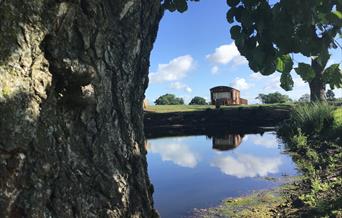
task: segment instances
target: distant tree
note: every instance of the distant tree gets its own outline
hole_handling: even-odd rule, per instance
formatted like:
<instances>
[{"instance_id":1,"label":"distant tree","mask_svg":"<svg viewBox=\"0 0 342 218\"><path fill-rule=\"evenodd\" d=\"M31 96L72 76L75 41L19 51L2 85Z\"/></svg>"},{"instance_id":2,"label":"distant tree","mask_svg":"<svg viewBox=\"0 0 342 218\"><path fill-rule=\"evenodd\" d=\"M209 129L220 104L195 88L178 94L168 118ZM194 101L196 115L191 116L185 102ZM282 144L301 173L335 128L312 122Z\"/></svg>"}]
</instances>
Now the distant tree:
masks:
<instances>
[{"instance_id":1,"label":"distant tree","mask_svg":"<svg viewBox=\"0 0 342 218\"><path fill-rule=\"evenodd\" d=\"M207 105L207 103L205 99L201 97L197 96L195 97L190 101L189 105Z\"/></svg>"},{"instance_id":2,"label":"distant tree","mask_svg":"<svg viewBox=\"0 0 342 218\"><path fill-rule=\"evenodd\" d=\"M334 99L335 101L335 94L332 90L328 90L326 93L326 96L327 100L333 101Z\"/></svg>"},{"instance_id":3,"label":"distant tree","mask_svg":"<svg viewBox=\"0 0 342 218\"><path fill-rule=\"evenodd\" d=\"M305 94L301 96L298 100L298 102L310 102L310 94Z\"/></svg>"},{"instance_id":4,"label":"distant tree","mask_svg":"<svg viewBox=\"0 0 342 218\"><path fill-rule=\"evenodd\" d=\"M154 103L157 105L182 105L184 104L184 100L181 98L176 97L174 94L167 94L160 96Z\"/></svg>"},{"instance_id":5,"label":"distant tree","mask_svg":"<svg viewBox=\"0 0 342 218\"><path fill-rule=\"evenodd\" d=\"M282 93L276 92L275 93L265 94L259 94L257 98L255 99L259 99L262 103L266 104L281 103L285 103L290 102L293 100L288 97L290 96L284 95L280 94Z\"/></svg>"}]
</instances>

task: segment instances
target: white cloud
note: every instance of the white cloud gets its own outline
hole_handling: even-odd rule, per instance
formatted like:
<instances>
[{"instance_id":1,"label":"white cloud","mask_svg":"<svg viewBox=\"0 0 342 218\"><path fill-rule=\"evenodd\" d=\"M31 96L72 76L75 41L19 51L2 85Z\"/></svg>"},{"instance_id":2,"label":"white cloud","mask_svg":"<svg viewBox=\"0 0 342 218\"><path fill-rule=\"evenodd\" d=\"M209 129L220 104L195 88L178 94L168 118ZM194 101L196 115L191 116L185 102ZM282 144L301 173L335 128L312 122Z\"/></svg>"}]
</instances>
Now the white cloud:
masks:
<instances>
[{"instance_id":1,"label":"white cloud","mask_svg":"<svg viewBox=\"0 0 342 218\"><path fill-rule=\"evenodd\" d=\"M186 145L178 143L166 144L162 143L162 144L157 143L155 144L148 144L148 149L147 147L148 152L159 154L160 154L163 161L171 161L177 165L180 166L184 167L193 168L198 164L199 159L198 155L194 152L190 150L190 148Z\"/></svg>"},{"instance_id":2,"label":"white cloud","mask_svg":"<svg viewBox=\"0 0 342 218\"><path fill-rule=\"evenodd\" d=\"M264 79L264 76L260 73L254 73L250 74L250 77L255 80L259 80Z\"/></svg>"},{"instance_id":3,"label":"white cloud","mask_svg":"<svg viewBox=\"0 0 342 218\"><path fill-rule=\"evenodd\" d=\"M280 86L280 76L278 75L273 74L267 77L265 77L265 85L263 89L266 92L273 92L282 90Z\"/></svg>"},{"instance_id":4,"label":"white cloud","mask_svg":"<svg viewBox=\"0 0 342 218\"><path fill-rule=\"evenodd\" d=\"M239 65L246 64L247 62L247 60L242 56L240 54L237 48L236 47L234 42L230 43L232 44L226 44L222 45L215 49L215 52L211 54L208 54L206 57L208 60L215 64L226 64L230 63L234 65Z\"/></svg>"},{"instance_id":5,"label":"white cloud","mask_svg":"<svg viewBox=\"0 0 342 218\"><path fill-rule=\"evenodd\" d=\"M149 74L150 82L153 83L161 83L167 81L174 81L179 80L185 77L190 70L194 67L194 59L189 55L184 55L186 56L181 56L176 58L172 60L167 64L159 64L158 67L157 72L152 72Z\"/></svg>"},{"instance_id":6,"label":"white cloud","mask_svg":"<svg viewBox=\"0 0 342 218\"><path fill-rule=\"evenodd\" d=\"M239 90L246 90L252 87L254 85L247 83L247 81L243 78L241 78L237 77L231 84L232 87Z\"/></svg>"},{"instance_id":7,"label":"white cloud","mask_svg":"<svg viewBox=\"0 0 342 218\"><path fill-rule=\"evenodd\" d=\"M212 75L213 74L217 74L219 69L220 68L216 65L212 67L211 70Z\"/></svg>"},{"instance_id":8,"label":"white cloud","mask_svg":"<svg viewBox=\"0 0 342 218\"><path fill-rule=\"evenodd\" d=\"M271 173L275 173L279 172L279 167L281 166L282 162L280 157L271 158L259 157L247 154L237 154L236 157L229 157L231 156L223 157L221 156L216 158L212 161L211 165L220 169L224 174L238 177L239 178L251 177L262 176L260 177L266 176Z\"/></svg>"},{"instance_id":9,"label":"white cloud","mask_svg":"<svg viewBox=\"0 0 342 218\"><path fill-rule=\"evenodd\" d=\"M267 148L276 148L278 147L278 143L276 138L275 136L270 134L267 134L262 136L260 135L255 135L251 136L251 138L254 144L257 145Z\"/></svg>"},{"instance_id":10,"label":"white cloud","mask_svg":"<svg viewBox=\"0 0 342 218\"><path fill-rule=\"evenodd\" d=\"M342 89L341 88L339 89L334 89L333 92L335 93L335 97L338 98L342 98ZM327 88L328 89L330 89L329 85Z\"/></svg>"},{"instance_id":11,"label":"white cloud","mask_svg":"<svg viewBox=\"0 0 342 218\"><path fill-rule=\"evenodd\" d=\"M301 77L296 74L294 77L293 75L294 87L297 88L307 87L308 83L304 82Z\"/></svg>"},{"instance_id":12,"label":"white cloud","mask_svg":"<svg viewBox=\"0 0 342 218\"><path fill-rule=\"evenodd\" d=\"M188 93L191 93L192 91L192 90L189 86L178 81L176 82L171 83L171 85L170 85L172 89L174 89L184 91Z\"/></svg>"},{"instance_id":13,"label":"white cloud","mask_svg":"<svg viewBox=\"0 0 342 218\"><path fill-rule=\"evenodd\" d=\"M232 60L233 66L244 65L244 64L248 64L248 62L246 58L240 55L241 56L238 56Z\"/></svg>"}]
</instances>

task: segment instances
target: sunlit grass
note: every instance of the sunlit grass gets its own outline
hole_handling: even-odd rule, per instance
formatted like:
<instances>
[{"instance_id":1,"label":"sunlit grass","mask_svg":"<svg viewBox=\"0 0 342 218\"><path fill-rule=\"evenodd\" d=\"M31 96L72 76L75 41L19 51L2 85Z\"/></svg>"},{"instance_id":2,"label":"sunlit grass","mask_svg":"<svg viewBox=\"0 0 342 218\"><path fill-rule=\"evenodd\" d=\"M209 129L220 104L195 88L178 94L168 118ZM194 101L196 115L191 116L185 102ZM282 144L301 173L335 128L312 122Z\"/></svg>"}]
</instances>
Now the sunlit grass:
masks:
<instances>
[{"instance_id":1,"label":"sunlit grass","mask_svg":"<svg viewBox=\"0 0 342 218\"><path fill-rule=\"evenodd\" d=\"M145 111L161 113L176 112L185 112L202 111L210 109L215 109L215 105L149 105L145 110ZM253 104L251 105L245 105L225 106L221 106L221 109L243 108L260 107L264 108L265 107L273 107L277 108L282 107L287 108L291 106L290 104Z\"/></svg>"},{"instance_id":2,"label":"sunlit grass","mask_svg":"<svg viewBox=\"0 0 342 218\"><path fill-rule=\"evenodd\" d=\"M302 129L306 134L318 133L318 134L326 128L330 126L333 120L333 115L334 107L326 103L314 102L313 103L303 104L296 107L292 115L292 121L295 125L297 127Z\"/></svg>"},{"instance_id":3,"label":"sunlit grass","mask_svg":"<svg viewBox=\"0 0 342 218\"><path fill-rule=\"evenodd\" d=\"M197 111L202 111L208 109L214 109L215 107L211 105L150 105L152 106L147 106L146 111L156 112L160 113L175 112L180 112Z\"/></svg>"},{"instance_id":4,"label":"sunlit grass","mask_svg":"<svg viewBox=\"0 0 342 218\"><path fill-rule=\"evenodd\" d=\"M338 127L341 128L342 126L342 108L339 108L335 110L333 114L334 120L334 127Z\"/></svg>"}]
</instances>

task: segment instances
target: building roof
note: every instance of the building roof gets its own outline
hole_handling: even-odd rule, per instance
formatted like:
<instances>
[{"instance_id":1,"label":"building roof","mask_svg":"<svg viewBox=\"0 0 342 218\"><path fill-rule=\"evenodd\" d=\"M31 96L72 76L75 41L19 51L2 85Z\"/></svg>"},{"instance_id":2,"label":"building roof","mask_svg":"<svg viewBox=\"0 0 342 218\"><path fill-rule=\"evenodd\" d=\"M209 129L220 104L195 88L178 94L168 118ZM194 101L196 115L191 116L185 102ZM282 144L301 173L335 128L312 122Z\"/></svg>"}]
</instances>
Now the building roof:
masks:
<instances>
[{"instance_id":1,"label":"building roof","mask_svg":"<svg viewBox=\"0 0 342 218\"><path fill-rule=\"evenodd\" d=\"M233 90L240 91L236 89L231 87L225 86L217 86L210 89L211 92L219 91L217 92L227 91L231 91Z\"/></svg>"}]
</instances>

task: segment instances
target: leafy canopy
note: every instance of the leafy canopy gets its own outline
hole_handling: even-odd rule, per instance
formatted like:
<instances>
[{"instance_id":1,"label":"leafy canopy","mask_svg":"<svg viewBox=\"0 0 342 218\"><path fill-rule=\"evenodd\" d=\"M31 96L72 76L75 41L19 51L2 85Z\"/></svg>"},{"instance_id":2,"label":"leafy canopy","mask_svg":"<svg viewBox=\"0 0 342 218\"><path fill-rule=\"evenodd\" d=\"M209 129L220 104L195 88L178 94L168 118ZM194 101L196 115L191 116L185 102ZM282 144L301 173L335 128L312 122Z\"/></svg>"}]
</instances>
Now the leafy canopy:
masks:
<instances>
[{"instance_id":1,"label":"leafy canopy","mask_svg":"<svg viewBox=\"0 0 342 218\"><path fill-rule=\"evenodd\" d=\"M195 97L190 101L189 105L207 105L207 104L206 100L202 97L197 96Z\"/></svg>"},{"instance_id":2,"label":"leafy canopy","mask_svg":"<svg viewBox=\"0 0 342 218\"><path fill-rule=\"evenodd\" d=\"M176 10L181 13L185 12L188 8L188 0L162 0L163 5L164 9L168 10L172 12L176 11ZM189 0L192 1L200 1L198 0Z\"/></svg>"},{"instance_id":3,"label":"leafy canopy","mask_svg":"<svg viewBox=\"0 0 342 218\"><path fill-rule=\"evenodd\" d=\"M184 100L181 98L176 97L174 94L167 94L160 96L154 103L157 105L182 105L184 104Z\"/></svg>"},{"instance_id":4,"label":"leafy canopy","mask_svg":"<svg viewBox=\"0 0 342 218\"><path fill-rule=\"evenodd\" d=\"M259 99L262 103L267 104L281 103L285 103L292 102L288 95L284 95L278 92L274 92L276 93L264 94L259 94L257 98L255 99Z\"/></svg>"},{"instance_id":5,"label":"leafy canopy","mask_svg":"<svg viewBox=\"0 0 342 218\"><path fill-rule=\"evenodd\" d=\"M286 90L291 90L294 84L290 73L294 65L291 54L298 53L308 57L312 57L314 61L318 63L322 69L326 69L323 75L323 80L324 84L328 84L333 88L338 88L342 87L342 73L338 64L325 68L330 57L328 50L332 48L338 48L339 45L336 39L341 34L342 20L342 0L280 0L272 6L267 0L227 0L227 4L231 7L227 14L227 21L235 25L231 27L230 32L240 53L247 58L251 69L264 75L269 75L277 71L281 74L281 87ZM305 81L309 82L313 80L316 76L315 72L311 66L300 62L295 70Z\"/></svg>"}]
</instances>

